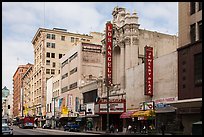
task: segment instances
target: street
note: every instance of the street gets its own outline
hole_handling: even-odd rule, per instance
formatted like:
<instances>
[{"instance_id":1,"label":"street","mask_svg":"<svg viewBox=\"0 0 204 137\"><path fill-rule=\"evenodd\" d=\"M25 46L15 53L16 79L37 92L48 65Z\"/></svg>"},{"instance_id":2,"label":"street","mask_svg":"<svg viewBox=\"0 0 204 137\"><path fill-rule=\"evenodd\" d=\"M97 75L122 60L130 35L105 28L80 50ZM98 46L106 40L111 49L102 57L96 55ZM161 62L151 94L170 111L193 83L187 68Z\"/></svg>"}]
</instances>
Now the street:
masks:
<instances>
[{"instance_id":1,"label":"street","mask_svg":"<svg viewBox=\"0 0 204 137\"><path fill-rule=\"evenodd\" d=\"M34 129L22 129L17 126L12 126L13 130L13 135L100 135L98 134L89 133L79 132L71 132L59 130L49 129L44 129L40 128Z\"/></svg>"}]
</instances>

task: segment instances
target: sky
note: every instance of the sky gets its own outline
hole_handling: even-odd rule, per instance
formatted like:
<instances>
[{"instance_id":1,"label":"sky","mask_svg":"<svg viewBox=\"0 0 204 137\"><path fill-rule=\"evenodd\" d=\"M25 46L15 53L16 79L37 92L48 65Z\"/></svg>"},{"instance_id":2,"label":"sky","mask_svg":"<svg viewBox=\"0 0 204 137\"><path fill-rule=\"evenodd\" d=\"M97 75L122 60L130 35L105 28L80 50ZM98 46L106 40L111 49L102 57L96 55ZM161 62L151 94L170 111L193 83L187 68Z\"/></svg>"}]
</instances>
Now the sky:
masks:
<instances>
[{"instance_id":1,"label":"sky","mask_svg":"<svg viewBox=\"0 0 204 137\"><path fill-rule=\"evenodd\" d=\"M174 35L178 34L178 2L64 2L2 2L2 89L5 85L12 93L13 91L13 76L19 65L24 65L28 63L34 63L34 51L33 46L31 42L35 34L39 28L49 28L47 29L60 28L67 29L68 33L69 32L84 34L88 34L91 32L99 32L103 33L105 29L105 25L107 21L112 21L112 13L113 9L117 6L124 8L132 14L135 10L139 18L140 29L144 29Z\"/></svg>"}]
</instances>

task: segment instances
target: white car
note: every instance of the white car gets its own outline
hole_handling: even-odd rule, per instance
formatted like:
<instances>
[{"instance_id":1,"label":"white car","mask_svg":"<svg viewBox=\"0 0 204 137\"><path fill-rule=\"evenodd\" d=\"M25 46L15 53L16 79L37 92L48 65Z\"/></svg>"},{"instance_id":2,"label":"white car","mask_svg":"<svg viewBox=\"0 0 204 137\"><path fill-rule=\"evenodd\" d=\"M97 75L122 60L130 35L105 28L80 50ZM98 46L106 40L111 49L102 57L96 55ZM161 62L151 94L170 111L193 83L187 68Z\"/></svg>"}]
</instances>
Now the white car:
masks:
<instances>
[{"instance_id":1,"label":"white car","mask_svg":"<svg viewBox=\"0 0 204 137\"><path fill-rule=\"evenodd\" d=\"M13 129L8 126L8 124L3 123L5 124L3 124L2 122L2 135L13 135Z\"/></svg>"}]
</instances>

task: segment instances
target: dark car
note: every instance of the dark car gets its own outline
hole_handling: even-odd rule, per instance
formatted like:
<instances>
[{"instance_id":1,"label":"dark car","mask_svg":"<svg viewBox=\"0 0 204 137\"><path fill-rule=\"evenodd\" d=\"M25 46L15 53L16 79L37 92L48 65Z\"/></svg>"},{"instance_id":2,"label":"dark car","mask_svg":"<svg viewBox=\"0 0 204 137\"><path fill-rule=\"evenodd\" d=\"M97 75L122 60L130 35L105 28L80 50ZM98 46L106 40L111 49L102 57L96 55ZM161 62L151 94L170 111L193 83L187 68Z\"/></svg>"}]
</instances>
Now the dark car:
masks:
<instances>
[{"instance_id":1,"label":"dark car","mask_svg":"<svg viewBox=\"0 0 204 137\"><path fill-rule=\"evenodd\" d=\"M13 129L11 128L6 124L2 124L2 135L13 135Z\"/></svg>"},{"instance_id":2,"label":"dark car","mask_svg":"<svg viewBox=\"0 0 204 137\"><path fill-rule=\"evenodd\" d=\"M45 129L51 129L51 124L47 123L49 124L44 124L42 128Z\"/></svg>"},{"instance_id":3,"label":"dark car","mask_svg":"<svg viewBox=\"0 0 204 137\"><path fill-rule=\"evenodd\" d=\"M68 122L64 127L64 131L80 131L80 126L74 122Z\"/></svg>"}]
</instances>

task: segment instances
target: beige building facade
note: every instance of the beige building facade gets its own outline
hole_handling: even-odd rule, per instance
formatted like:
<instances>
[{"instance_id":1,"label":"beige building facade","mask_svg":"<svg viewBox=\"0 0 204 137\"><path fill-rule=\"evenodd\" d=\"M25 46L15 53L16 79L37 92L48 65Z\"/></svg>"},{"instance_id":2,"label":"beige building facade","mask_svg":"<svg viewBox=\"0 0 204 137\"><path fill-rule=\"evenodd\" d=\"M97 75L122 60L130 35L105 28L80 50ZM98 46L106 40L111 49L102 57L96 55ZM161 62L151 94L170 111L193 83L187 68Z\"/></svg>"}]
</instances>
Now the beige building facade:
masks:
<instances>
[{"instance_id":1,"label":"beige building facade","mask_svg":"<svg viewBox=\"0 0 204 137\"><path fill-rule=\"evenodd\" d=\"M97 42L97 36L101 36L96 34L95 32L93 36L89 35L66 32L68 31L64 29L53 28L55 29L49 29L39 28L34 37L32 41L33 46L34 50L34 57L33 80L34 86L33 91L36 96L34 96L34 100L36 103L34 104L36 108L36 112L37 116L45 116L46 114L45 107L46 109L46 80L52 75L54 76L60 73L59 59L66 53L71 49L73 48L76 43L81 41L90 43L91 42Z\"/></svg>"},{"instance_id":2,"label":"beige building facade","mask_svg":"<svg viewBox=\"0 0 204 137\"><path fill-rule=\"evenodd\" d=\"M102 46L100 45L90 43L86 43L82 42L83 43L80 43L74 48L65 54L65 55L61 60L60 58L61 66L61 93L60 98L62 103L60 104L61 118L66 117L75 118L80 115L79 114L80 110L80 105L84 104L85 102L83 101L87 98L83 98L83 93L80 89L82 86L91 81L93 81L98 77L102 75ZM67 112L63 112L63 107L69 108Z\"/></svg>"}]
</instances>

